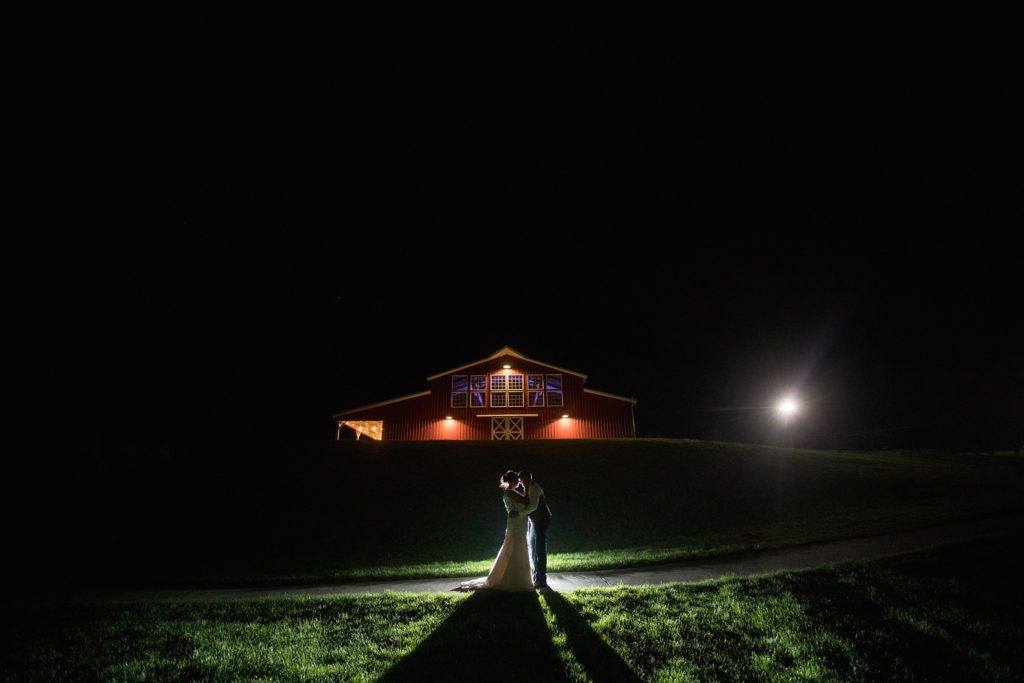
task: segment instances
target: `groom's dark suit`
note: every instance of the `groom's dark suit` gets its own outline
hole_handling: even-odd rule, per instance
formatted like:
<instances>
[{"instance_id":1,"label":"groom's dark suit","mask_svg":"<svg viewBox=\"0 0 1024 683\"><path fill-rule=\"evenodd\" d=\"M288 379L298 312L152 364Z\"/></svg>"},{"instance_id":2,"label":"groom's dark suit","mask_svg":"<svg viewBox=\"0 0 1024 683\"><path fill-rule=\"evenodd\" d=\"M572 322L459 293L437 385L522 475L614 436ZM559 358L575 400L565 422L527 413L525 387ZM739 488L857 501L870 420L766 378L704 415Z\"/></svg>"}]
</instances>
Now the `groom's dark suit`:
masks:
<instances>
[{"instance_id":1,"label":"groom's dark suit","mask_svg":"<svg viewBox=\"0 0 1024 683\"><path fill-rule=\"evenodd\" d=\"M546 535L548 527L552 514L546 502L546 498L542 487L534 480L530 485L529 496L529 502L524 512L529 515L530 520L528 541L530 547L533 566L533 581L535 585L546 585L546 572L547 558Z\"/></svg>"}]
</instances>

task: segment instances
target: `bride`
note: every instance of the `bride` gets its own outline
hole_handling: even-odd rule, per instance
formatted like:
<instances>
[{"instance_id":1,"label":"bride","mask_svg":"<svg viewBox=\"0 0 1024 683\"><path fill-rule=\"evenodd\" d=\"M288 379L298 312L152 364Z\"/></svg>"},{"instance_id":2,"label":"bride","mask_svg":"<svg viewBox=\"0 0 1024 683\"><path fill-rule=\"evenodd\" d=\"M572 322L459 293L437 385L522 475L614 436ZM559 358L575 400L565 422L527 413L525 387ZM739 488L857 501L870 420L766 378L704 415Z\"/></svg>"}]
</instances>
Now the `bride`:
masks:
<instances>
[{"instance_id":1,"label":"bride","mask_svg":"<svg viewBox=\"0 0 1024 683\"><path fill-rule=\"evenodd\" d=\"M528 499L515 490L520 478L515 471L509 470L500 478L500 487L503 491L503 501L508 514L506 531L504 541L488 575L486 578L462 583L460 587L462 590L485 588L509 591L534 591L529 560L527 541L528 516L520 513L527 507Z\"/></svg>"}]
</instances>

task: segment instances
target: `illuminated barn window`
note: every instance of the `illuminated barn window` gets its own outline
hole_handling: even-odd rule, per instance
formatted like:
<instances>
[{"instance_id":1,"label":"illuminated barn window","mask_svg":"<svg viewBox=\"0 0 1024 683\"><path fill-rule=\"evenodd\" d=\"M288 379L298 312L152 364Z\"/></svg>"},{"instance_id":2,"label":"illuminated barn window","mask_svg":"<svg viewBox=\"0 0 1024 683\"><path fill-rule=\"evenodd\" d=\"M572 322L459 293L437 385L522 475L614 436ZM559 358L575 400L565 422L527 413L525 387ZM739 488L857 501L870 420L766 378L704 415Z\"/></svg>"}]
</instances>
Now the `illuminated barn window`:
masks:
<instances>
[{"instance_id":1,"label":"illuminated barn window","mask_svg":"<svg viewBox=\"0 0 1024 683\"><path fill-rule=\"evenodd\" d=\"M546 395L547 405L551 407L559 407L564 405L563 395L562 374L553 375L549 373L546 377Z\"/></svg>"},{"instance_id":2,"label":"illuminated barn window","mask_svg":"<svg viewBox=\"0 0 1024 683\"><path fill-rule=\"evenodd\" d=\"M492 375L490 387L491 395L490 407L524 407L524 375Z\"/></svg>"},{"instance_id":3,"label":"illuminated barn window","mask_svg":"<svg viewBox=\"0 0 1024 683\"><path fill-rule=\"evenodd\" d=\"M470 392L469 396L470 402L470 407L486 407L487 375L472 375L470 379Z\"/></svg>"},{"instance_id":4,"label":"illuminated barn window","mask_svg":"<svg viewBox=\"0 0 1024 683\"><path fill-rule=\"evenodd\" d=\"M464 375L452 375L451 407L463 408L468 406L468 376Z\"/></svg>"},{"instance_id":5,"label":"illuminated barn window","mask_svg":"<svg viewBox=\"0 0 1024 683\"><path fill-rule=\"evenodd\" d=\"M544 375L540 374L531 374L527 376L527 393L528 407L542 407L545 405L544 396Z\"/></svg>"}]
</instances>

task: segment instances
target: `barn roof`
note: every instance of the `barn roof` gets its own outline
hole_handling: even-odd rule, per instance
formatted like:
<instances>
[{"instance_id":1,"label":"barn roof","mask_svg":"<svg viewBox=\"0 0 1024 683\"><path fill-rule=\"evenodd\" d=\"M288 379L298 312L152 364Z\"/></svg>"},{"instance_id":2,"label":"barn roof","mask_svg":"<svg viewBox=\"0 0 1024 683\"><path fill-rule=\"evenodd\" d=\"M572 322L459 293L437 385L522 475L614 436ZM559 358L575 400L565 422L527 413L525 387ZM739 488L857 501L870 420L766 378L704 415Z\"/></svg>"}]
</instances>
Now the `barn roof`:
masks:
<instances>
[{"instance_id":1,"label":"barn roof","mask_svg":"<svg viewBox=\"0 0 1024 683\"><path fill-rule=\"evenodd\" d=\"M628 397L588 388L584 388L583 392L614 399L625 401L635 406L637 404L637 400L632 397Z\"/></svg>"},{"instance_id":2,"label":"barn roof","mask_svg":"<svg viewBox=\"0 0 1024 683\"><path fill-rule=\"evenodd\" d=\"M427 378L428 381L478 365L482 363L504 357L511 357L558 371L576 376L586 380L588 375L526 357L509 346L505 346L487 357L474 362L435 374ZM392 399L362 406L333 414L334 419L358 412L428 395L432 392L427 390ZM633 405L637 403L636 399L584 387L583 392L610 398L625 401Z\"/></svg>"},{"instance_id":3,"label":"barn roof","mask_svg":"<svg viewBox=\"0 0 1024 683\"><path fill-rule=\"evenodd\" d=\"M432 391L426 390L420 392L388 400L362 406L333 414L332 417L337 418L346 415L362 411L391 404L418 397L429 395Z\"/></svg>"},{"instance_id":4,"label":"barn roof","mask_svg":"<svg viewBox=\"0 0 1024 683\"><path fill-rule=\"evenodd\" d=\"M509 356L579 377L586 380L588 375L526 357L525 356L506 345L494 353L487 357L471 363L434 374L426 378L429 382L445 375L460 371L488 361L494 360L504 356Z\"/></svg>"}]
</instances>

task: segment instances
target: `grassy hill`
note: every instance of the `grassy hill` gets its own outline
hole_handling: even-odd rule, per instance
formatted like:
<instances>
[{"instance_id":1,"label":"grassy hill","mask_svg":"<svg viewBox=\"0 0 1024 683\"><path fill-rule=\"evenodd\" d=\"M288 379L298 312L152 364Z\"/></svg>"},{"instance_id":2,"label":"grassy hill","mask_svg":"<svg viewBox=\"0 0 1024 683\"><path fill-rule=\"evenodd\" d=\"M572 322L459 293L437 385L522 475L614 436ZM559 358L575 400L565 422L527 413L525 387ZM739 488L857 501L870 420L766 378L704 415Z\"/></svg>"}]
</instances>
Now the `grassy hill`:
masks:
<instances>
[{"instance_id":1,"label":"grassy hill","mask_svg":"<svg viewBox=\"0 0 1024 683\"><path fill-rule=\"evenodd\" d=\"M549 537L550 571L630 565L888 531L1020 507L1024 488L1024 462L1020 458L931 452L826 452L692 441L626 440L502 442L333 442L210 446L153 453L139 451L77 459L66 457L48 475L40 495L54 504L39 506L34 524L17 526L13 540L27 577L76 584L238 583L485 574L503 538L505 517L497 484L501 471L530 468L546 490L554 516Z\"/></svg>"}]
</instances>

